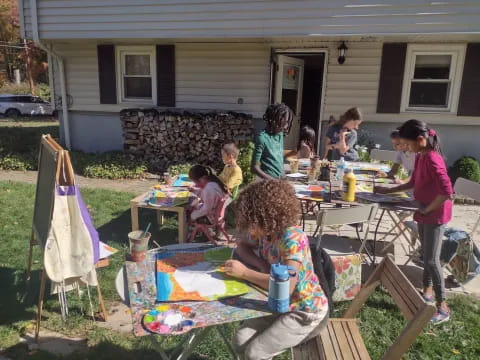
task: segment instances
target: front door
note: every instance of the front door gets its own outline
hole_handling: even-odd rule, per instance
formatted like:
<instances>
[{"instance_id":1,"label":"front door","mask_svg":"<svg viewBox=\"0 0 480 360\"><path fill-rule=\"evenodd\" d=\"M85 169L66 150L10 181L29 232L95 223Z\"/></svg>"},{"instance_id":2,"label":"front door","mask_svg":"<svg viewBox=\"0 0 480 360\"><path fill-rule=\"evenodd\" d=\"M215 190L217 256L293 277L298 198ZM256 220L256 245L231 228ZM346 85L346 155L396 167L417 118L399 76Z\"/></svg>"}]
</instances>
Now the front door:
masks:
<instances>
[{"instance_id":1,"label":"front door","mask_svg":"<svg viewBox=\"0 0 480 360\"><path fill-rule=\"evenodd\" d=\"M290 133L285 139L284 149L296 150L298 141L301 115L302 96L304 69L304 60L282 55L277 55L277 68L275 82L275 88L274 99L275 103L284 103L292 109L294 116Z\"/></svg>"}]
</instances>

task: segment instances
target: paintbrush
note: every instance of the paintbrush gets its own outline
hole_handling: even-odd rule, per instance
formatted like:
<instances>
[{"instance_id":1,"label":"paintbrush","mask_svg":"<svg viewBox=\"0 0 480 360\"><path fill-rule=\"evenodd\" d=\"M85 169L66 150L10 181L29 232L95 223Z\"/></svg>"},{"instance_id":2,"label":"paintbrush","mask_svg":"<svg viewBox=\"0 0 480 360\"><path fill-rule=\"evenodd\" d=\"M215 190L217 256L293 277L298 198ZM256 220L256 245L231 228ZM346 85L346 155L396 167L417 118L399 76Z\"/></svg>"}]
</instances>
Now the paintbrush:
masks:
<instances>
[{"instance_id":1,"label":"paintbrush","mask_svg":"<svg viewBox=\"0 0 480 360\"><path fill-rule=\"evenodd\" d=\"M261 288L258 286L250 282L248 282L248 286L249 286L261 293L263 295L267 297L268 297L268 293L265 289Z\"/></svg>"},{"instance_id":2,"label":"paintbrush","mask_svg":"<svg viewBox=\"0 0 480 360\"><path fill-rule=\"evenodd\" d=\"M145 237L148 232L149 228L150 230L151 223L148 223L148 224L142 236L142 238Z\"/></svg>"}]
</instances>

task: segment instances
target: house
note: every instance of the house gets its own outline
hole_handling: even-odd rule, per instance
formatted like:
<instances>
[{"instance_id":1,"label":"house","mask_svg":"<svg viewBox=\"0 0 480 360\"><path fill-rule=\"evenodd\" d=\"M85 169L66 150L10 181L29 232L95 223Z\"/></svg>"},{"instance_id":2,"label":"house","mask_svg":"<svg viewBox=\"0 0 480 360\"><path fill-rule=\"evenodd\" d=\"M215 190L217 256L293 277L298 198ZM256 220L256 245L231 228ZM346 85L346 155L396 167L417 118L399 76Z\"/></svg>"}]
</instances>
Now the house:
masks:
<instances>
[{"instance_id":1,"label":"house","mask_svg":"<svg viewBox=\"0 0 480 360\"><path fill-rule=\"evenodd\" d=\"M480 35L480 1L373 0L117 0L19 0L22 36L34 40L47 50L52 63L50 77L54 93L62 107L62 138L71 148L87 151L104 151L124 148L119 113L124 108L147 107L205 110L232 110L248 113L260 120L267 104L281 100L293 108L300 123L309 124L320 133L324 122L332 116L337 117L351 106L360 106L366 122L361 127L370 130L375 141L389 148L388 132L412 117L426 121L440 134L449 164L464 154L480 157ZM298 135L299 122L296 122L286 146L293 147ZM339 59L339 51L345 51L344 58Z\"/></svg>"}]
</instances>

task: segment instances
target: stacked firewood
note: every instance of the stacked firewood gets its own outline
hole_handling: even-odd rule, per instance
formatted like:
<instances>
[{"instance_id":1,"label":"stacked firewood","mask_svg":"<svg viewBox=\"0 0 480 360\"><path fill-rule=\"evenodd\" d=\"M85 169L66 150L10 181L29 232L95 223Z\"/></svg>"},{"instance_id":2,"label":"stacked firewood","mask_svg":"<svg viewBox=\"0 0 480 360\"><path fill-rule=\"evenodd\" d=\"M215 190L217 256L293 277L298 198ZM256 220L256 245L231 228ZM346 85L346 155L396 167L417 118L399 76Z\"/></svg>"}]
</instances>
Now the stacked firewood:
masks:
<instances>
[{"instance_id":1,"label":"stacked firewood","mask_svg":"<svg viewBox=\"0 0 480 360\"><path fill-rule=\"evenodd\" d=\"M124 149L134 157L148 162L159 171L164 170L170 165L188 162L197 163L219 168L221 164L221 158L220 151L223 144L230 142L241 144L252 138L252 116L241 113L230 112L202 113L159 111L155 109L124 109L120 114L123 129Z\"/></svg>"}]
</instances>

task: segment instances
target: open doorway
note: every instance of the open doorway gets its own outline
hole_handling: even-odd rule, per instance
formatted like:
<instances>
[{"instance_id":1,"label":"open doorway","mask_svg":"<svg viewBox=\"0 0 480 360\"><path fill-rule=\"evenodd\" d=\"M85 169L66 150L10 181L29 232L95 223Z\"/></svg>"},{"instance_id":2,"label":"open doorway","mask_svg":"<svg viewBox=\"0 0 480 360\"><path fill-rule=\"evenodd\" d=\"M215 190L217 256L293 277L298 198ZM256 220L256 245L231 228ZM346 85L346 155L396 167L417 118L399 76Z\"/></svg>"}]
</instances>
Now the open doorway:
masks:
<instances>
[{"instance_id":1,"label":"open doorway","mask_svg":"<svg viewBox=\"0 0 480 360\"><path fill-rule=\"evenodd\" d=\"M300 50L277 50L274 57L275 65L273 68L271 91L272 96L271 101L273 103L283 102L291 108L295 115L290 134L285 139L285 149L297 149L299 138L299 134L301 126L307 125L311 127L315 130L317 148L320 137L320 129L323 99L326 63L327 55L326 50L315 50L304 49Z\"/></svg>"}]
</instances>

